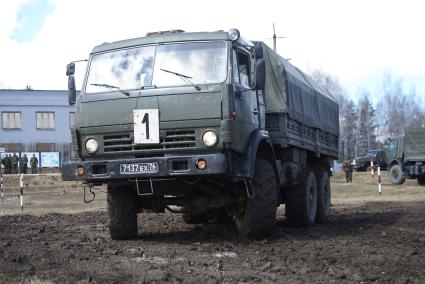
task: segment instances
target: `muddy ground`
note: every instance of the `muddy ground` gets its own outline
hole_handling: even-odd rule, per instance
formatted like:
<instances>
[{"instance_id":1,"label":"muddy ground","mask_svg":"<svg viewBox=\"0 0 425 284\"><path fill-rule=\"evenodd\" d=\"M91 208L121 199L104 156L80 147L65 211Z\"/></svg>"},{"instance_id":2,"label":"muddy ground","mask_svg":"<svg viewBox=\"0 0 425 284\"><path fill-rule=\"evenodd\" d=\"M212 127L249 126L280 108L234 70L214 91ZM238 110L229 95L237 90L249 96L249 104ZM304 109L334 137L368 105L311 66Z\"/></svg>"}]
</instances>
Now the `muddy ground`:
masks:
<instances>
[{"instance_id":1,"label":"muddy ground","mask_svg":"<svg viewBox=\"0 0 425 284\"><path fill-rule=\"evenodd\" d=\"M282 207L278 211L277 229L269 239L248 242L240 239L232 226L214 225L186 225L177 214L139 214L139 239L128 241L112 241L108 235L105 193L98 191L96 200L89 204L83 204L81 187L72 183L65 184L52 177L35 177L28 185L24 201L24 212L20 209L11 178L7 179L5 201L0 203L0 283L128 283L161 282L218 283L305 283L314 282L359 283L363 282L394 283L425 283L425 187L420 187L412 180L401 186L391 186L384 182L382 196L377 193L376 180L364 173L355 173L353 184L344 183L342 175L332 176L333 198L333 223L302 229L286 227ZM38 186L31 186L36 181Z\"/></svg>"}]
</instances>

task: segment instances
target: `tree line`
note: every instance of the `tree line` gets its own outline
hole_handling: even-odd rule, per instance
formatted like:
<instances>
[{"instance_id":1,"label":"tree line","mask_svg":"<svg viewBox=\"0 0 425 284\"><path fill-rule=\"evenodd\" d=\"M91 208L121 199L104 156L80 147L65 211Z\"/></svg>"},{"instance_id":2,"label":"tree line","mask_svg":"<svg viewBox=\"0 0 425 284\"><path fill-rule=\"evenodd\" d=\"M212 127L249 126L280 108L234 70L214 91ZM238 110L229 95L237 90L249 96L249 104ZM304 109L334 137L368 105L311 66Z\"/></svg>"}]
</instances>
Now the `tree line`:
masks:
<instances>
[{"instance_id":1,"label":"tree line","mask_svg":"<svg viewBox=\"0 0 425 284\"><path fill-rule=\"evenodd\" d=\"M414 87L407 91L403 87L403 78L394 78L390 73L383 76L381 87L376 91L372 92L366 89L358 90L356 94L358 101L351 99L346 90L341 85L336 77L321 71L315 70L310 75L318 84L326 89L332 94L339 104L339 161L365 155L369 150L378 149L382 149L388 138L404 135L404 129L414 127L425 127L425 110L423 106L423 97L419 96Z\"/></svg>"}]
</instances>

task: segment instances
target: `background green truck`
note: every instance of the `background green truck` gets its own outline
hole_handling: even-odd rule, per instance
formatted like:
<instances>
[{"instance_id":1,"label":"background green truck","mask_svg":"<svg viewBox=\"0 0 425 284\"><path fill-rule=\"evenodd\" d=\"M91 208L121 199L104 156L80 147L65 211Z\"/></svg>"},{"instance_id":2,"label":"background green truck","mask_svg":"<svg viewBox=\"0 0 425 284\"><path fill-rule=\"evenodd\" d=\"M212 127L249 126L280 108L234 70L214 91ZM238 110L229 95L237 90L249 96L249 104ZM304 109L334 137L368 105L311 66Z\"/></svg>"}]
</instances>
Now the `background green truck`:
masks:
<instances>
[{"instance_id":1,"label":"background green truck","mask_svg":"<svg viewBox=\"0 0 425 284\"><path fill-rule=\"evenodd\" d=\"M387 156L389 167L389 179L392 184L403 184L406 178L410 179L417 178L418 184L425 185L425 128L412 128L410 129L405 129L405 135L401 137L390 138L387 147Z\"/></svg>"},{"instance_id":2,"label":"background green truck","mask_svg":"<svg viewBox=\"0 0 425 284\"><path fill-rule=\"evenodd\" d=\"M241 37L238 30L189 33L179 31L152 33L144 37L103 44L95 47L90 55L86 74L80 96L75 99L74 63L68 64L67 69L70 103L76 106L76 127L72 131L72 145L79 158L64 164L62 171L63 180L82 180L89 186L108 184L107 205L110 235L114 239L128 239L137 236L137 213L170 211L183 214L184 221L188 223L216 222L225 220L233 222L242 237L260 238L271 234L275 224L277 206L285 203L287 222L295 227L329 222L331 193L329 180L330 162L338 156L339 111L337 103L327 91L320 87L301 71L261 42L252 42Z\"/></svg>"},{"instance_id":3,"label":"background green truck","mask_svg":"<svg viewBox=\"0 0 425 284\"><path fill-rule=\"evenodd\" d=\"M380 167L382 171L383 170L387 169L388 164L387 163L386 150L372 150L368 151L367 155L362 157L358 157L353 160L354 164L354 169L358 171L365 171L371 168L371 161L373 161L373 164L375 168Z\"/></svg>"}]
</instances>

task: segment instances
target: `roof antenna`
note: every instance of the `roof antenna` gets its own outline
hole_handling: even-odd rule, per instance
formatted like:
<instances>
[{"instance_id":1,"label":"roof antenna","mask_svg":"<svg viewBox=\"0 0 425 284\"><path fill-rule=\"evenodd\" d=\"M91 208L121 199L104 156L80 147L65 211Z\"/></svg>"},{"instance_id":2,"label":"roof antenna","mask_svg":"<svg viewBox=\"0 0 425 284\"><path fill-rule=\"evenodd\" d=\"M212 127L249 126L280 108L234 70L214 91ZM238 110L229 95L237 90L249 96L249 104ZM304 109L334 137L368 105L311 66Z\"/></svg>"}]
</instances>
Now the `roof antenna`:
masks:
<instances>
[{"instance_id":1,"label":"roof antenna","mask_svg":"<svg viewBox=\"0 0 425 284\"><path fill-rule=\"evenodd\" d=\"M277 38L287 38L285 37L277 37L275 31L275 25L273 21L273 49L276 53L276 44Z\"/></svg>"}]
</instances>

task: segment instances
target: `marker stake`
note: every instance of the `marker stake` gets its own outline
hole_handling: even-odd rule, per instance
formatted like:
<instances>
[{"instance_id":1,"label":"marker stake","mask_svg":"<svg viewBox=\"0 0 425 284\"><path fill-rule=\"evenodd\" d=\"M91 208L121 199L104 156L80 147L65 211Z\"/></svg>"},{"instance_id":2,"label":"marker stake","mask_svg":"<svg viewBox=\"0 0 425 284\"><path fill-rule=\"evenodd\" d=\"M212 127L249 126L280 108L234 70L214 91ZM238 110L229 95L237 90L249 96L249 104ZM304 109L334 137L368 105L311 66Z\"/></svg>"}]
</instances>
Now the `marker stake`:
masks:
<instances>
[{"instance_id":1,"label":"marker stake","mask_svg":"<svg viewBox=\"0 0 425 284\"><path fill-rule=\"evenodd\" d=\"M22 212L24 207L23 192L23 174L21 174L20 177L20 202L21 210Z\"/></svg>"}]
</instances>

